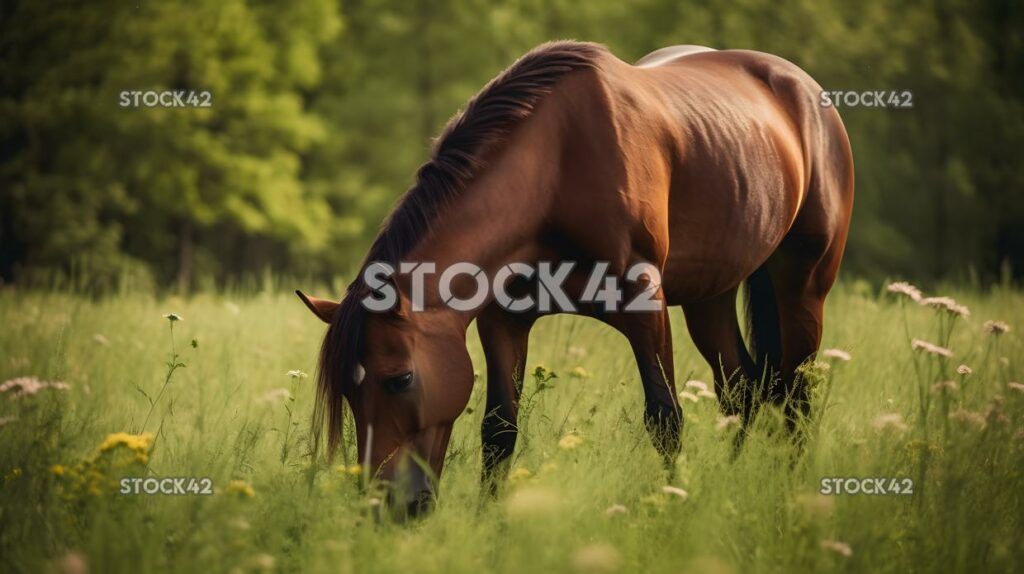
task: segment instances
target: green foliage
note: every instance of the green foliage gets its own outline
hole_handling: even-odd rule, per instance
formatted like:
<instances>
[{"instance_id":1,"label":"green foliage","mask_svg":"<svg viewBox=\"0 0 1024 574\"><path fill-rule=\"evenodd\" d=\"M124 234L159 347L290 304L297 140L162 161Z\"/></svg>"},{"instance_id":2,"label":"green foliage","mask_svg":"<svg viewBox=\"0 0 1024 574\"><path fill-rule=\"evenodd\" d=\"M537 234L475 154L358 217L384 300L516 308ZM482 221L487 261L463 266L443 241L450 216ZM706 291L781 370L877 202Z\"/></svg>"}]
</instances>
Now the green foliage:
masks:
<instances>
[{"instance_id":1,"label":"green foliage","mask_svg":"<svg viewBox=\"0 0 1024 574\"><path fill-rule=\"evenodd\" d=\"M684 43L770 51L800 64L827 89L913 90L913 110L842 109L857 161L857 198L846 271L878 279L892 273L929 278L996 277L1005 263L1024 270L1024 172L1015 165L1024 142L1024 46L1018 38L1024 11L1012 2L949 0L775 3L764 0L698 2L662 0L571 2L567 0L367 0L135 2L67 3L41 0L10 2L0 14L0 240L0 278L31 283L56 272L101 289L112 289L126 272L163 286L176 279L180 288L259 273L268 268L327 279L352 270L396 198L407 189L435 134L468 97L522 53L543 41L566 37L603 42L628 62L662 46ZM117 104L121 90L208 89L214 105L201 109L122 108Z\"/></svg>"}]
</instances>

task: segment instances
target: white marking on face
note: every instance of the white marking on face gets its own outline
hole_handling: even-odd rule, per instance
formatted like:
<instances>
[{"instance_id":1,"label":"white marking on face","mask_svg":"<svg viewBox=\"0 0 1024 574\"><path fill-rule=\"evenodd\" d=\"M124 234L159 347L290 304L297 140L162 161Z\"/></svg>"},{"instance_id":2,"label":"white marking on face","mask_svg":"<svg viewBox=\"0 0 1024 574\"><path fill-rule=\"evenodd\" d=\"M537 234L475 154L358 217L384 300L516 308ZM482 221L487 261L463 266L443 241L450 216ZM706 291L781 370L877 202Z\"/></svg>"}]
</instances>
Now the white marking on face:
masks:
<instances>
[{"instance_id":1,"label":"white marking on face","mask_svg":"<svg viewBox=\"0 0 1024 574\"><path fill-rule=\"evenodd\" d=\"M363 463L364 472L367 472L370 467L370 457L372 448L373 438L373 426L368 423L366 434L366 445Z\"/></svg>"},{"instance_id":2,"label":"white marking on face","mask_svg":"<svg viewBox=\"0 0 1024 574\"><path fill-rule=\"evenodd\" d=\"M361 364L357 364L355 369L354 376L355 384L359 386L365 377L366 372L365 369Z\"/></svg>"}]
</instances>

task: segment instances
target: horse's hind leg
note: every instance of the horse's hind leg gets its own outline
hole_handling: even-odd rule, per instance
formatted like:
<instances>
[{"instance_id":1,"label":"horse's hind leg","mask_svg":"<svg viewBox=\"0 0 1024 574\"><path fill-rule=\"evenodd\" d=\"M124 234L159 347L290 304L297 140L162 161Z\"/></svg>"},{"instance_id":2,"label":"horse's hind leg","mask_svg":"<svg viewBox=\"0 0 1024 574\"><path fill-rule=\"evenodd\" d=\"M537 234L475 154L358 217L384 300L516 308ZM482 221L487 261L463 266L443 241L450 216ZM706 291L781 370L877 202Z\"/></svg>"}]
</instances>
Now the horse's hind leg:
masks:
<instances>
[{"instance_id":1,"label":"horse's hind leg","mask_svg":"<svg viewBox=\"0 0 1024 574\"><path fill-rule=\"evenodd\" d=\"M723 412L727 415L738 415L746 422L754 406L755 396L752 377L754 366L744 346L736 312L737 288L711 299L683 305L688 329L695 346L712 368L715 387Z\"/></svg>"},{"instance_id":2,"label":"horse's hind leg","mask_svg":"<svg viewBox=\"0 0 1024 574\"><path fill-rule=\"evenodd\" d=\"M487 364L487 391L486 408L481 426L482 442L482 487L491 494L495 494L498 486L507 476L509 459L514 450L518 433L517 418L527 353L529 333L535 320L535 316L507 312L493 303L481 313L477 320L478 330Z\"/></svg>"},{"instance_id":3,"label":"horse's hind leg","mask_svg":"<svg viewBox=\"0 0 1024 574\"><path fill-rule=\"evenodd\" d=\"M784 402L787 420L792 429L801 418L808 416L810 408L807 386L801 379L797 371L801 364L815 356L821 341L825 299L834 282L842 252L842 242L836 243L826 236L791 234L769 260L768 267L774 289L782 351L780 367L783 393L776 393L772 398L777 402Z\"/></svg>"}]
</instances>

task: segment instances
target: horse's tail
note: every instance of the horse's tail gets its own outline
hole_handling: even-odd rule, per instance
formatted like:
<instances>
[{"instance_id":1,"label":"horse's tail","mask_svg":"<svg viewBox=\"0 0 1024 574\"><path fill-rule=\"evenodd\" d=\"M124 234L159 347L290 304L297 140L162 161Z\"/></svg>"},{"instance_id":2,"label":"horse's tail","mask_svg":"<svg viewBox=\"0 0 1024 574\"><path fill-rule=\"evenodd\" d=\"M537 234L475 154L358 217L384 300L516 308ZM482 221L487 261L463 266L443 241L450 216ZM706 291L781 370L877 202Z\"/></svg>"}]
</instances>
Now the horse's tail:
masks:
<instances>
[{"instance_id":1,"label":"horse's tail","mask_svg":"<svg viewBox=\"0 0 1024 574\"><path fill-rule=\"evenodd\" d=\"M756 380L768 383L771 379L772 371L777 372L781 371L782 351L782 342L778 310L774 288L766 265L761 265L746 281L747 336L750 356L754 362L756 373L751 373Z\"/></svg>"}]
</instances>

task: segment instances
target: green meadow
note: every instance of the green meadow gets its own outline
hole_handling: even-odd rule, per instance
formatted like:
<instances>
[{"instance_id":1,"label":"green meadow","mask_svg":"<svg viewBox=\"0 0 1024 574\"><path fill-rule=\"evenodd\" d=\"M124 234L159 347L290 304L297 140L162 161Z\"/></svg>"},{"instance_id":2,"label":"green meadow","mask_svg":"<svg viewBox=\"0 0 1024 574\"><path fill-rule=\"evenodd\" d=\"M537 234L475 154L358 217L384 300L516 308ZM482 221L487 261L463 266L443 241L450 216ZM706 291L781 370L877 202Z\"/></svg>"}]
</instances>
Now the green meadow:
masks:
<instances>
[{"instance_id":1,"label":"green meadow","mask_svg":"<svg viewBox=\"0 0 1024 574\"><path fill-rule=\"evenodd\" d=\"M644 429L641 384L625 339L596 321L564 316L543 319L533 333L512 474L496 499L480 498L480 425L485 399L481 380L455 428L434 515L404 526L380 519L374 489L362 489L352 443L331 462L310 454L309 437L317 353L324 328L294 296L278 288L166 298L130 292L100 299L58 291L0 290L0 381L7 381L0 397L0 566L2 572L475 572L796 572L829 571L1015 572L1024 570L1024 398L1021 333L1024 329L1024 294L1008 287L967 290L929 289L926 295L948 295L969 309L969 317L918 304L881 286L850 282L838 285L828 302L823 349L839 349L808 368L815 405L802 450L793 446L776 411L763 409L737 454L733 447L737 426L719 415L717 400L691 380L711 383L711 372L688 340L682 313L674 312L676 379L685 413L683 452L670 482ZM119 479L126 477L208 477L212 494L120 495ZM901 494L819 494L823 477L889 478L914 486ZM478 372L485 370L479 343L472 328L467 340Z\"/></svg>"}]
</instances>

